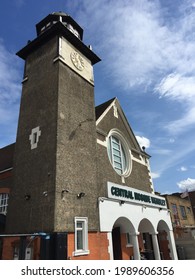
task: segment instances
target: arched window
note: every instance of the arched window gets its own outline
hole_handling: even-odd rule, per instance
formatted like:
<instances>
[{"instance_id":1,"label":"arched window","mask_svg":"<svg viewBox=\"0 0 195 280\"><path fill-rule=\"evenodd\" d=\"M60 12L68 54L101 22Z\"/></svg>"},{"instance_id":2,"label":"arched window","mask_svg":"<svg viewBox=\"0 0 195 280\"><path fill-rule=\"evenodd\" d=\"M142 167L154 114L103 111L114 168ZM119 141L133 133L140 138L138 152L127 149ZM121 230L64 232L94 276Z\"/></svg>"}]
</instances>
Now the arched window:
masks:
<instances>
[{"instance_id":1,"label":"arched window","mask_svg":"<svg viewBox=\"0 0 195 280\"><path fill-rule=\"evenodd\" d=\"M130 150L129 146L124 138L120 133L120 132L116 130L112 130L109 134L108 139L108 146L107 144L108 150L108 155L111 163L116 172L120 175L126 177L130 175L132 162L131 164L131 157Z\"/></svg>"},{"instance_id":2,"label":"arched window","mask_svg":"<svg viewBox=\"0 0 195 280\"><path fill-rule=\"evenodd\" d=\"M120 140L118 139L114 136L110 136L110 156L112 164L117 173L121 175L122 174L123 174L126 168L126 157L123 146Z\"/></svg>"}]
</instances>

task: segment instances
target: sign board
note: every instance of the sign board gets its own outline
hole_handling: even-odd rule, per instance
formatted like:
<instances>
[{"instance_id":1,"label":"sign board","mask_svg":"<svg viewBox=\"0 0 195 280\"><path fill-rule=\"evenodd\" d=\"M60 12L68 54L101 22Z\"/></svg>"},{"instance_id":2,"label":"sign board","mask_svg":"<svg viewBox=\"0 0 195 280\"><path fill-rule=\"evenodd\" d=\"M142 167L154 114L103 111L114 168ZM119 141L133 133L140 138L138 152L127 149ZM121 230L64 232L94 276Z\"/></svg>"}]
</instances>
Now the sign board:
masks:
<instances>
[{"instance_id":1,"label":"sign board","mask_svg":"<svg viewBox=\"0 0 195 280\"><path fill-rule=\"evenodd\" d=\"M107 184L108 198L117 199L117 200L129 202L149 206L160 208L167 209L166 202L165 198L156 195L133 188L116 184L115 183L107 182Z\"/></svg>"}]
</instances>

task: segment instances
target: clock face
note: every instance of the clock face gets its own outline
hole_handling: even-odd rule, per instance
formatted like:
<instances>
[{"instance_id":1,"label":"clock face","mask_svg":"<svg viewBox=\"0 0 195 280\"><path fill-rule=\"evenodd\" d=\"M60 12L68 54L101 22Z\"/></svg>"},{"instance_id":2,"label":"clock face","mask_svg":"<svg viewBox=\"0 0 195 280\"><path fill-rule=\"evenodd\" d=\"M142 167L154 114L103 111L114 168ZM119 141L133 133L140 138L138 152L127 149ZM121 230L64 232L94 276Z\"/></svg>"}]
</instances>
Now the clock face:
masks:
<instances>
[{"instance_id":1,"label":"clock face","mask_svg":"<svg viewBox=\"0 0 195 280\"><path fill-rule=\"evenodd\" d=\"M78 70L82 71L84 68L84 61L82 57L76 52L72 52L70 55L72 61L74 65Z\"/></svg>"}]
</instances>

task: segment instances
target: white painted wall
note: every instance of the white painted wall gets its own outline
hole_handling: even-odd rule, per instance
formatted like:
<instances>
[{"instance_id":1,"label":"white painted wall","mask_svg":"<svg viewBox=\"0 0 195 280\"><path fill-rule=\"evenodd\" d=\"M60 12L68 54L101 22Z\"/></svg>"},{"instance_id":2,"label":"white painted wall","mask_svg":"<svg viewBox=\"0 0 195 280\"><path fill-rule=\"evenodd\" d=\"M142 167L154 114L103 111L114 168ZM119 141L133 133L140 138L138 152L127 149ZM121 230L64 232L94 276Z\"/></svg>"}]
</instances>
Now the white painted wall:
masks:
<instances>
[{"instance_id":1,"label":"white painted wall","mask_svg":"<svg viewBox=\"0 0 195 280\"><path fill-rule=\"evenodd\" d=\"M147 219L153 226L155 232L157 232L157 228L160 221L164 221L166 223L168 230L172 230L171 220L169 211L166 209L159 210L159 208L146 206L144 207L139 204L133 204L125 202L124 204L120 205L120 201L115 201L110 199L104 198L99 199L99 207L100 227L100 231L105 232L111 232L116 221L118 219L121 217L124 217L130 221L133 226L135 232L139 232L138 228L140 224L143 219Z\"/></svg>"}]
</instances>

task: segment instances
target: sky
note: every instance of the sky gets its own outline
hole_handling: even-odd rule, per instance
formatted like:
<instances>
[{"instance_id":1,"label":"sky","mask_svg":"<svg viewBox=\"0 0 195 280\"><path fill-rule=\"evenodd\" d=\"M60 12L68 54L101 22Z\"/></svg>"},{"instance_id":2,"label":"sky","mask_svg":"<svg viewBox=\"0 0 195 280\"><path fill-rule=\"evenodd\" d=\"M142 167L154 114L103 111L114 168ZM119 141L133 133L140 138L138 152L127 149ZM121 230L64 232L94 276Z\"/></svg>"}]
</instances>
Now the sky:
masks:
<instances>
[{"instance_id":1,"label":"sky","mask_svg":"<svg viewBox=\"0 0 195 280\"><path fill-rule=\"evenodd\" d=\"M140 145L146 147L146 152L151 156L150 163L155 191L162 193L171 193L195 190L195 0L95 0L8 0L0 2L0 136L0 148L15 142L16 136L24 62L14 54L25 46L28 40L36 37L35 25L50 13L60 11L67 13L84 29L84 36L83 40L86 45L92 45L94 52L101 58L101 62L94 66L95 86L95 103L98 105L112 98L117 97Z\"/></svg>"}]
</instances>

